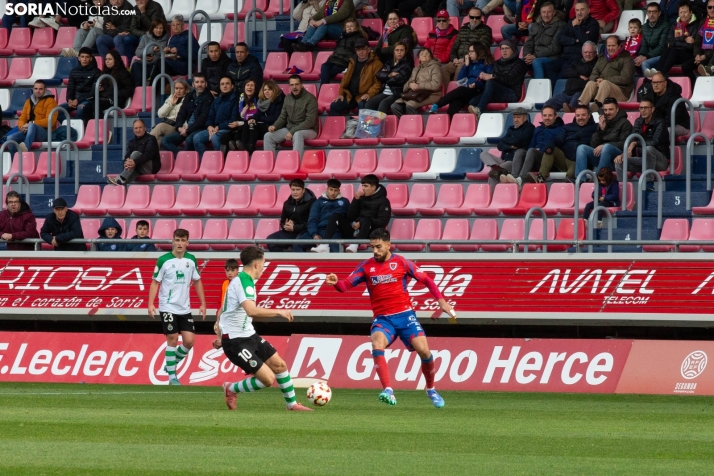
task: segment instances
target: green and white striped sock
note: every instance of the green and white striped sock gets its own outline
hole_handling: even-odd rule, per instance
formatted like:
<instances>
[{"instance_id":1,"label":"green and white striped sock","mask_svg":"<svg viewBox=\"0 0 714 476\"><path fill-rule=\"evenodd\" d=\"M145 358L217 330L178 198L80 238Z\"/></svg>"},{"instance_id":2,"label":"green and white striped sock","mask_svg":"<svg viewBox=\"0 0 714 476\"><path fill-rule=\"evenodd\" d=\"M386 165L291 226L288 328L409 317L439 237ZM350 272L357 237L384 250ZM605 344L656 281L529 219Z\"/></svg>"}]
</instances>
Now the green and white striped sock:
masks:
<instances>
[{"instance_id":1,"label":"green and white striped sock","mask_svg":"<svg viewBox=\"0 0 714 476\"><path fill-rule=\"evenodd\" d=\"M175 353L176 359L176 365L178 365L186 356L189 352L191 350L185 347L182 344L177 347Z\"/></svg>"},{"instance_id":2,"label":"green and white striped sock","mask_svg":"<svg viewBox=\"0 0 714 476\"><path fill-rule=\"evenodd\" d=\"M265 388L265 385L259 380L255 377L250 377L235 383L229 387L236 393L250 393Z\"/></svg>"},{"instance_id":3,"label":"green and white striped sock","mask_svg":"<svg viewBox=\"0 0 714 476\"><path fill-rule=\"evenodd\" d=\"M288 408L292 408L296 402L296 398L293 384L289 373L290 372L286 371L276 375L277 381L280 388L282 392Z\"/></svg>"},{"instance_id":4,"label":"green and white striped sock","mask_svg":"<svg viewBox=\"0 0 714 476\"><path fill-rule=\"evenodd\" d=\"M168 374L170 379L175 378L176 364L176 348L174 347L167 346L165 352L165 363L166 361L165 369Z\"/></svg>"}]
</instances>

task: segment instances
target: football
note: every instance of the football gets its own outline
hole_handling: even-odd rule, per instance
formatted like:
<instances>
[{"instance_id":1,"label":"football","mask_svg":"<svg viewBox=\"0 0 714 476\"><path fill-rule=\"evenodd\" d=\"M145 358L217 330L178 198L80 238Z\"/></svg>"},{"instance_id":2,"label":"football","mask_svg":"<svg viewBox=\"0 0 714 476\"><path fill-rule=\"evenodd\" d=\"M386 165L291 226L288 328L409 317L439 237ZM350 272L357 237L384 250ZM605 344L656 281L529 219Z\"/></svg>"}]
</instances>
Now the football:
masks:
<instances>
[{"instance_id":1,"label":"football","mask_svg":"<svg viewBox=\"0 0 714 476\"><path fill-rule=\"evenodd\" d=\"M307 392L307 397L309 401L313 404L317 406L324 406L331 400L332 394L330 387L324 382L316 382L308 387Z\"/></svg>"}]
</instances>

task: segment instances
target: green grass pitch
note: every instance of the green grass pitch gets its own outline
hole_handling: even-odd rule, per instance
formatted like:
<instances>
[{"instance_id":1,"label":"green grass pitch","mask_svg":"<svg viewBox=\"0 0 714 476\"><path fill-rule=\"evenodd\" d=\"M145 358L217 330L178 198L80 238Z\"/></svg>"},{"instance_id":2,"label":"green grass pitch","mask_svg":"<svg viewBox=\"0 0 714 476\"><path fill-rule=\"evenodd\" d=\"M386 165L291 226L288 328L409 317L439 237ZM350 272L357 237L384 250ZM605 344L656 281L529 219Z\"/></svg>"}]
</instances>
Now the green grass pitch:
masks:
<instances>
[{"instance_id":1,"label":"green grass pitch","mask_svg":"<svg viewBox=\"0 0 714 476\"><path fill-rule=\"evenodd\" d=\"M323 475L362 474L428 474L432 475L477 474L712 474L714 470L714 399L703 397L443 392L447 407L436 410L423 392L397 391L398 405L392 408L378 402L376 390L334 390L332 403L311 413L287 413L277 387L238 397L238 411L227 411L220 388L37 384L4 384L0 384L0 474L132 475L285 474ZM305 404L305 389L298 389L298 399Z\"/></svg>"}]
</instances>

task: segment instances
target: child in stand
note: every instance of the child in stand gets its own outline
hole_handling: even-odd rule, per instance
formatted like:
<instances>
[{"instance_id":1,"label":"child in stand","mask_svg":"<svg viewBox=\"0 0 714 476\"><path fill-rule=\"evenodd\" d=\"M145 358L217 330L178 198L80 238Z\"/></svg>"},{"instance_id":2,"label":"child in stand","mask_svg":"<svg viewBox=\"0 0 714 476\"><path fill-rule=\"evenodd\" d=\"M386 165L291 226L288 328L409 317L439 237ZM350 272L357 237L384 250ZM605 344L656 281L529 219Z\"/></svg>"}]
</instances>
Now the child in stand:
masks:
<instances>
[{"instance_id":1,"label":"child in stand","mask_svg":"<svg viewBox=\"0 0 714 476\"><path fill-rule=\"evenodd\" d=\"M628 24L628 28L630 35L625 42L624 49L630 53L633 58L639 57L639 53L642 43L642 24L640 20L636 18L630 20Z\"/></svg>"},{"instance_id":2,"label":"child in stand","mask_svg":"<svg viewBox=\"0 0 714 476\"><path fill-rule=\"evenodd\" d=\"M137 233L130 239L150 239L149 232L149 222L145 220L140 220L136 222L135 232ZM141 244L126 244L126 251L134 251L147 252L156 251L155 245L151 243L145 243Z\"/></svg>"},{"instance_id":3,"label":"child in stand","mask_svg":"<svg viewBox=\"0 0 714 476\"><path fill-rule=\"evenodd\" d=\"M610 207L618 207L621 205L619 183L610 169L605 167L600 169L597 176L599 185L599 206ZM583 219L588 220L595 206L594 201L585 205ZM598 228L602 224L598 221ZM593 199L594 197L594 190L593 192Z\"/></svg>"},{"instance_id":4,"label":"child in stand","mask_svg":"<svg viewBox=\"0 0 714 476\"><path fill-rule=\"evenodd\" d=\"M230 283L238 274L239 268L237 260L233 259L227 259L225 265L225 270L227 279L224 282L222 286L220 305L216 312L216 322L214 325L214 332L216 332L217 338L213 345L217 349L221 347L222 332L220 326L220 319L225 303L226 294Z\"/></svg>"}]
</instances>

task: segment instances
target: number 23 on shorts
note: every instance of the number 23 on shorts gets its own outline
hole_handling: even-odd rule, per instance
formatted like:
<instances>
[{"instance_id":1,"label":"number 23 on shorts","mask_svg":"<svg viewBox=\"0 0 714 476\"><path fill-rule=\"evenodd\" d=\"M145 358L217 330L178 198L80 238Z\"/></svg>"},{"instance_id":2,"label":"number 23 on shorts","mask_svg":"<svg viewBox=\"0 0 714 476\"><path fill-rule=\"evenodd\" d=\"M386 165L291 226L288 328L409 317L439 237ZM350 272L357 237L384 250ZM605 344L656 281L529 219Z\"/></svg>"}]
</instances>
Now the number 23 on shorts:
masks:
<instances>
[{"instance_id":1,"label":"number 23 on shorts","mask_svg":"<svg viewBox=\"0 0 714 476\"><path fill-rule=\"evenodd\" d=\"M174 321L173 314L169 312L162 312L161 314L163 322L172 322Z\"/></svg>"}]
</instances>

